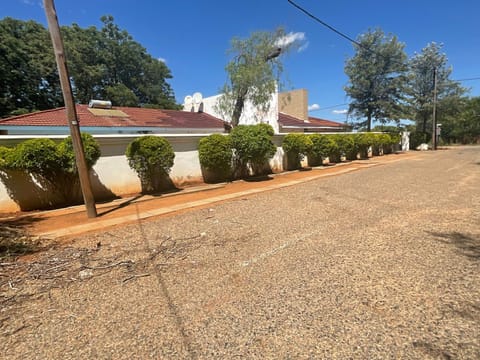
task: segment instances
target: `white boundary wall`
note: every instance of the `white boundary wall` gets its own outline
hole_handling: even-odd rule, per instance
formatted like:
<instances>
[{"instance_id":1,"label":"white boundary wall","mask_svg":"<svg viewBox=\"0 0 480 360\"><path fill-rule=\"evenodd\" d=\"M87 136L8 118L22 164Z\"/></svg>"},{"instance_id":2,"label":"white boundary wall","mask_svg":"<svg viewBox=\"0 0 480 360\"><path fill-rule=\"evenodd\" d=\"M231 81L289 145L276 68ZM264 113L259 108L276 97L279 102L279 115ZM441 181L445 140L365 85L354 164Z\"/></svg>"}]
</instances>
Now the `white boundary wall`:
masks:
<instances>
[{"instance_id":1,"label":"white boundary wall","mask_svg":"<svg viewBox=\"0 0 480 360\"><path fill-rule=\"evenodd\" d=\"M122 134L123 135L92 135L100 145L102 155L93 168L90 174L94 195L97 200L141 193L140 181L137 175L129 166L125 154L128 144L139 136ZM203 183L203 177L198 155L198 144L201 138L211 135L209 134L147 134L149 135L165 137L172 146L175 153L174 164L169 175L173 183L180 188L187 185ZM28 210L44 208L54 201L52 193L45 189L41 189L38 183L31 179L26 179L24 174L14 175L8 179L9 187L6 186L0 171L0 213L13 212L21 210ZM273 140L277 148L277 152L269 163L271 169L275 174L284 171L286 159L281 145L285 135L274 135ZM36 136L5 135L0 137L0 146L7 146L12 147L25 140L40 137ZM67 136L61 135L42 136L59 142ZM408 134L404 135L408 140ZM306 165L306 159L302 162Z\"/></svg>"},{"instance_id":2,"label":"white boundary wall","mask_svg":"<svg viewBox=\"0 0 480 360\"><path fill-rule=\"evenodd\" d=\"M137 135L93 135L100 145L102 155L91 172L92 187L96 199L104 199L114 196L123 196L131 194L137 194L141 192L141 185L137 174L129 167L125 152L129 143L139 136ZM202 183L203 178L198 156L198 144L200 139L210 134L163 134L154 136L161 136L167 139L174 149L175 155L174 165L170 173L170 178L177 187ZM0 213L13 212L25 209L34 209L44 207L52 200L47 197L52 197L51 192L34 190L34 181L24 181L25 176L17 176L18 179L10 178L10 186L15 183L14 196L1 180L0 183ZM283 136L274 136L274 141L277 146L277 153L269 163L274 172L283 172L283 151L281 147ZM8 146L12 147L21 142L38 136L5 135L0 137L0 146ZM41 136L59 141L66 137L61 135Z\"/></svg>"}]
</instances>

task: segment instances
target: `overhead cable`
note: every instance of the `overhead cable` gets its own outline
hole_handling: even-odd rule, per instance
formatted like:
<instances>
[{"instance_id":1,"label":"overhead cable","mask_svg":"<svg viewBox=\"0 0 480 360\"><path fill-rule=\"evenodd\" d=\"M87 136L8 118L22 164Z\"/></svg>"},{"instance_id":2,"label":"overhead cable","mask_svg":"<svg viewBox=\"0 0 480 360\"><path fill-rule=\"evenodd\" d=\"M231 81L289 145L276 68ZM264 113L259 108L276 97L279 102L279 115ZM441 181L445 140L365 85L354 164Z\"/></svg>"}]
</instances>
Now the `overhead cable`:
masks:
<instances>
[{"instance_id":1,"label":"overhead cable","mask_svg":"<svg viewBox=\"0 0 480 360\"><path fill-rule=\"evenodd\" d=\"M347 35L336 29L332 26L323 21L311 13L294 2L290 0L288 0L289 3L313 19L321 24L339 35L344 38L360 47L364 47L362 44L353 39Z\"/></svg>"}]
</instances>

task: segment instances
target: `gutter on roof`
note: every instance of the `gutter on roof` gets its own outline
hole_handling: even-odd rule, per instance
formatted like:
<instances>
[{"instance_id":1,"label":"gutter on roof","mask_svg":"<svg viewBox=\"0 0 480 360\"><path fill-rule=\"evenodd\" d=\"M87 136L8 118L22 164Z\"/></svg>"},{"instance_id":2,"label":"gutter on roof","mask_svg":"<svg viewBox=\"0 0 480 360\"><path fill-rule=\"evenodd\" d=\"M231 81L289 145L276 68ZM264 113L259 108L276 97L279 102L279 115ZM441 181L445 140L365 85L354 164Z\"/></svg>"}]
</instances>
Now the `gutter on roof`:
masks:
<instances>
[{"instance_id":1,"label":"gutter on roof","mask_svg":"<svg viewBox=\"0 0 480 360\"><path fill-rule=\"evenodd\" d=\"M284 128L293 128L297 129L298 128L302 129L306 128L317 129L324 129L322 128L329 129L338 129L342 127L324 126L304 126L286 125L281 125L283 129Z\"/></svg>"},{"instance_id":2,"label":"gutter on roof","mask_svg":"<svg viewBox=\"0 0 480 360\"><path fill-rule=\"evenodd\" d=\"M110 127L88 126L80 126L81 131L93 134L125 134L142 135L143 133L164 134L175 134L182 133L187 134L210 133L224 132L223 127L205 128L190 128L168 127ZM69 134L69 130L67 125L56 126L54 125L43 126L19 125L4 126L0 125L0 130L4 130L8 131L8 135L35 135L39 136L44 135L60 135ZM0 135L1 137L6 135Z\"/></svg>"}]
</instances>

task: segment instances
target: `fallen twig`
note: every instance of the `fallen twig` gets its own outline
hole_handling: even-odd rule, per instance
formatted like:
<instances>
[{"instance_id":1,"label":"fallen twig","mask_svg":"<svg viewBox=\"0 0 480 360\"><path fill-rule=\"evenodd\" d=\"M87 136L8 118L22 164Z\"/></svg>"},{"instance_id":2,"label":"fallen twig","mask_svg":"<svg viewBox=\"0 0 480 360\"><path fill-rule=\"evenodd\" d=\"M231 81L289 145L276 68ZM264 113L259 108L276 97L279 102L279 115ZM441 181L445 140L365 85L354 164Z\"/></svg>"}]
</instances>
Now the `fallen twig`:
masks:
<instances>
[{"instance_id":1,"label":"fallen twig","mask_svg":"<svg viewBox=\"0 0 480 360\"><path fill-rule=\"evenodd\" d=\"M12 266L19 265L15 262L3 262L5 263L0 263L0 266Z\"/></svg>"},{"instance_id":2,"label":"fallen twig","mask_svg":"<svg viewBox=\"0 0 480 360\"><path fill-rule=\"evenodd\" d=\"M28 326L24 324L22 325L10 332L4 332L3 335L6 336L10 336L18 332L27 327Z\"/></svg>"},{"instance_id":3,"label":"fallen twig","mask_svg":"<svg viewBox=\"0 0 480 360\"><path fill-rule=\"evenodd\" d=\"M144 274L138 274L132 275L122 280L122 283L125 283L133 279L137 278L150 276L149 272Z\"/></svg>"},{"instance_id":4,"label":"fallen twig","mask_svg":"<svg viewBox=\"0 0 480 360\"><path fill-rule=\"evenodd\" d=\"M98 266L91 266L83 265L83 268L89 269L96 270L106 269L118 266L127 265L125 266L130 266L134 264L134 261L130 260L125 260L106 265Z\"/></svg>"}]
</instances>

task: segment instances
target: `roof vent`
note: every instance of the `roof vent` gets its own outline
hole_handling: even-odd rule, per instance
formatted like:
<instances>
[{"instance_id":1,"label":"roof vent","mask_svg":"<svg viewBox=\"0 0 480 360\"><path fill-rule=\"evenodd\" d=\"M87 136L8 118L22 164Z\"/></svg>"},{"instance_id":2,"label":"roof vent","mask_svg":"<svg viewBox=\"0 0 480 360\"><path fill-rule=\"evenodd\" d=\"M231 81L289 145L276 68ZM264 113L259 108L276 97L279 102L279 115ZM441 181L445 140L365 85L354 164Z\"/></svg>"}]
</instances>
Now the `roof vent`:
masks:
<instances>
[{"instance_id":1,"label":"roof vent","mask_svg":"<svg viewBox=\"0 0 480 360\"><path fill-rule=\"evenodd\" d=\"M90 108L110 109L112 108L112 104L111 101L99 100L90 100L89 105Z\"/></svg>"}]
</instances>

